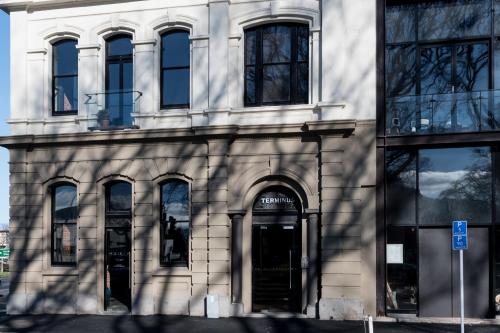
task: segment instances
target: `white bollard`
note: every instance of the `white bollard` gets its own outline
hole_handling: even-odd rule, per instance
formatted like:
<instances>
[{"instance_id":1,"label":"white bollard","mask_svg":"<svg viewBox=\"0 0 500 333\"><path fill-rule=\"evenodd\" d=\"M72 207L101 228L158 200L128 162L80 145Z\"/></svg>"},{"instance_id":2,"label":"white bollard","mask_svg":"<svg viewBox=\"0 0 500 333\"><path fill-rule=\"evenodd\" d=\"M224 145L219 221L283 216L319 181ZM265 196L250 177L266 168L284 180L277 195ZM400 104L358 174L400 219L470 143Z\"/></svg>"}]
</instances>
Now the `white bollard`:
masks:
<instances>
[{"instance_id":1,"label":"white bollard","mask_svg":"<svg viewBox=\"0 0 500 333\"><path fill-rule=\"evenodd\" d=\"M371 316L364 316L364 332L367 333L366 328L366 322L368 322L368 333L372 333L374 332L373 325L373 317Z\"/></svg>"},{"instance_id":2,"label":"white bollard","mask_svg":"<svg viewBox=\"0 0 500 333\"><path fill-rule=\"evenodd\" d=\"M219 318L219 302L218 295L207 295L206 301L207 317L208 318L215 319Z\"/></svg>"}]
</instances>

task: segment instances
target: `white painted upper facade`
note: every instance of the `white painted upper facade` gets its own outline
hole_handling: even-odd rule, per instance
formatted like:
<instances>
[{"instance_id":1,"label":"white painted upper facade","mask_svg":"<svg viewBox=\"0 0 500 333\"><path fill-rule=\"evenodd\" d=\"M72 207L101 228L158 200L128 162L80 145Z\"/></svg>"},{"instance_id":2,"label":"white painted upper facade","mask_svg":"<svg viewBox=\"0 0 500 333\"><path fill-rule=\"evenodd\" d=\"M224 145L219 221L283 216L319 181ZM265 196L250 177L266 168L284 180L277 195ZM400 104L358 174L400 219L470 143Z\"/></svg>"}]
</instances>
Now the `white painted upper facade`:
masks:
<instances>
[{"instance_id":1,"label":"white painted upper facade","mask_svg":"<svg viewBox=\"0 0 500 333\"><path fill-rule=\"evenodd\" d=\"M164 128L181 128L212 125L283 124L322 120L374 120L376 104L376 23L375 0L290 0L272 1L250 0L140 0L133 1L56 0L0 0L0 8L11 13L11 114L8 120L12 135L87 132L94 114L88 102L88 94L102 93L105 89L105 38L123 31L133 36L134 54L134 90L142 92L134 116L136 125L141 129ZM306 23L310 28L309 65L309 104L250 107L244 107L244 30L249 27L278 21ZM191 46L190 108L161 110L160 105L160 33L176 27L189 29ZM78 70L78 116L52 116L52 43L67 37L76 39L79 53Z\"/></svg>"}]
</instances>

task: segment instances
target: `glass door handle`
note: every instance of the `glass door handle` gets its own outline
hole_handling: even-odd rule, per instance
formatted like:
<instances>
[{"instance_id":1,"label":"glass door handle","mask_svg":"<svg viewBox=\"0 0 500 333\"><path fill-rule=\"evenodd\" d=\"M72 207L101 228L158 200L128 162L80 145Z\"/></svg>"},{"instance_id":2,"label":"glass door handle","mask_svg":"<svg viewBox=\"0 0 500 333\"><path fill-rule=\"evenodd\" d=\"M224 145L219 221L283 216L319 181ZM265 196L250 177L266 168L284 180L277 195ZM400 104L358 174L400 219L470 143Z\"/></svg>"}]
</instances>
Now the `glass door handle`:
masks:
<instances>
[{"instance_id":1,"label":"glass door handle","mask_svg":"<svg viewBox=\"0 0 500 333\"><path fill-rule=\"evenodd\" d=\"M292 250L289 250L289 289L292 289Z\"/></svg>"}]
</instances>

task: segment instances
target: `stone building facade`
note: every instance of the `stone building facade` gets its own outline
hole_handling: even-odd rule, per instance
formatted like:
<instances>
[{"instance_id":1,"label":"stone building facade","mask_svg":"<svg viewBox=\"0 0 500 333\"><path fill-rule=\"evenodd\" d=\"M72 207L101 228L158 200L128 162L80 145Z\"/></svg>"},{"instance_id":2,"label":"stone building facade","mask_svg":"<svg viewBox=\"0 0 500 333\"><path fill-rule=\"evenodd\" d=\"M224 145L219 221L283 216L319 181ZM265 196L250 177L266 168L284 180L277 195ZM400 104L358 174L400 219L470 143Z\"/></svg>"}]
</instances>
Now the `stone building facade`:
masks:
<instances>
[{"instance_id":1,"label":"stone building facade","mask_svg":"<svg viewBox=\"0 0 500 333\"><path fill-rule=\"evenodd\" d=\"M292 1L163 1L24 1L2 0L0 5L11 16L11 136L0 138L0 144L10 150L10 178L11 288L8 313L111 313L205 315L209 297L216 296L219 316L236 316L264 310L292 312L323 319L352 319L376 313L375 132L375 1ZM246 67L259 66L248 62L247 44L260 27L291 31L292 36L306 30L306 47L305 68L304 77L292 70L289 102L300 94L301 85L306 87L304 102L251 103ZM187 80L174 81L180 86L188 84L187 105L168 109L163 102L180 95L169 95L169 69L161 60L170 31L189 33ZM76 41L77 74L59 74L70 64L58 64L59 45L68 39ZM121 63L120 96L113 100L110 80L116 63ZM58 99L64 78L72 77L78 88ZM130 38L130 60L118 44L115 59L111 42ZM167 184L178 184L186 191L176 192ZM288 85L280 76L274 83ZM132 87L124 85L129 73ZM265 88L257 92L267 97ZM130 109L123 100L132 101Z\"/></svg>"}]
</instances>

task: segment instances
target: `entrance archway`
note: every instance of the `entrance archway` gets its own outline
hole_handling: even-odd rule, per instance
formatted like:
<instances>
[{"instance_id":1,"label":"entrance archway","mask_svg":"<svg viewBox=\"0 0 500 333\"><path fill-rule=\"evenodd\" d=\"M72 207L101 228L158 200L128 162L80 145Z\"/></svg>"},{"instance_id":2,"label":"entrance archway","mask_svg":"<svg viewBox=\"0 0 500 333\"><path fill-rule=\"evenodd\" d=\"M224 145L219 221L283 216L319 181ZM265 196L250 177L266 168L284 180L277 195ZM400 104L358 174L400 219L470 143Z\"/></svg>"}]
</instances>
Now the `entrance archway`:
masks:
<instances>
[{"instance_id":1,"label":"entrance archway","mask_svg":"<svg viewBox=\"0 0 500 333\"><path fill-rule=\"evenodd\" d=\"M258 195L252 207L252 312L271 311L301 312L302 300L302 272L301 267L302 245L301 215L302 209L300 199L289 189L282 186L273 186L267 188Z\"/></svg>"}]
</instances>

